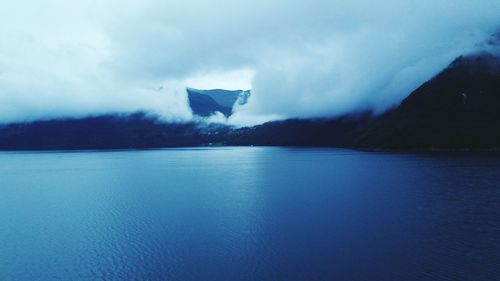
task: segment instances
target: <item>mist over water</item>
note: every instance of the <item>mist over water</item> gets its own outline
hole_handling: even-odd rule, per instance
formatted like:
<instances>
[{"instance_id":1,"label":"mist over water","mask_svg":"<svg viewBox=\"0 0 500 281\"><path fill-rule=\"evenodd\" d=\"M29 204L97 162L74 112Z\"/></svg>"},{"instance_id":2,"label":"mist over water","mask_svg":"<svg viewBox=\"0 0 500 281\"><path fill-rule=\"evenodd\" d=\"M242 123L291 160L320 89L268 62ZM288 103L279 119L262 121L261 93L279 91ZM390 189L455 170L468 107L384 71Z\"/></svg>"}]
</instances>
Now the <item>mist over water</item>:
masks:
<instances>
[{"instance_id":1,"label":"mist over water","mask_svg":"<svg viewBox=\"0 0 500 281\"><path fill-rule=\"evenodd\" d=\"M202 88L252 88L253 94L248 106L241 107L229 122L235 124L253 124L276 118L333 116L360 109L372 108L381 111L398 102L412 90L438 72L456 57L482 48L487 39L500 25L500 2L495 0L413 1L384 0L376 3L364 0L347 1L288 1L276 0L238 1L220 0L207 2L198 0L179 1L70 1L55 0L37 1L22 0L6 3L0 12L0 31L4 39L0 44L0 122L142 110L158 113L168 120L190 120L191 115L185 91L186 86Z\"/></svg>"},{"instance_id":2,"label":"mist over water","mask_svg":"<svg viewBox=\"0 0 500 281\"><path fill-rule=\"evenodd\" d=\"M500 211L498 204L500 197L500 159L496 156L448 154L425 155L364 153L347 150L270 148L218 148L214 149L177 149L142 151L87 152L52 152L0 153L0 170L0 280L208 280L342 280L356 281L377 280L497 280L500 275Z\"/></svg>"}]
</instances>

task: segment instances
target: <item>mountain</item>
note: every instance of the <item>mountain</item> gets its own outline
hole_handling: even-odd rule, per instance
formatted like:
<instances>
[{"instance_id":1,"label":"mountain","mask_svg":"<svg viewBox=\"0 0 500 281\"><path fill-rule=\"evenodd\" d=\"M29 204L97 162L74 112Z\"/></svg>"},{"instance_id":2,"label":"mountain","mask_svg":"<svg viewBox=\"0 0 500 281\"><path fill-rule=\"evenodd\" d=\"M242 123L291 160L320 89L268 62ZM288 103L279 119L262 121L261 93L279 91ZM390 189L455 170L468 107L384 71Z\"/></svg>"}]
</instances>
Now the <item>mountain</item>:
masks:
<instances>
[{"instance_id":1,"label":"mountain","mask_svg":"<svg viewBox=\"0 0 500 281\"><path fill-rule=\"evenodd\" d=\"M222 139L211 141L215 143L221 143L225 145L236 145L277 146L321 146L344 147L350 147L357 139L358 135L377 119L369 112L360 112L362 113L349 114L333 119L292 119L280 121L269 122L258 126L229 130L224 134L218 136Z\"/></svg>"},{"instance_id":2,"label":"mountain","mask_svg":"<svg viewBox=\"0 0 500 281\"><path fill-rule=\"evenodd\" d=\"M228 129L224 126L191 122L187 123L167 123L153 116L141 112L132 114L120 114L95 116L76 119L61 119L11 124L0 126L0 150L55 150L78 149L128 149L191 146L196 146L209 143L212 137Z\"/></svg>"},{"instance_id":3,"label":"mountain","mask_svg":"<svg viewBox=\"0 0 500 281\"><path fill-rule=\"evenodd\" d=\"M380 116L374 116L368 112L345 115L334 119L302 120L297 119L268 123L254 127L228 131L222 143L230 145L328 146L383 150L418 150L441 149L485 149L500 148L500 58L490 53L482 53L477 55L463 56L458 58L440 73L417 89L397 107Z\"/></svg>"},{"instance_id":4,"label":"mountain","mask_svg":"<svg viewBox=\"0 0 500 281\"><path fill-rule=\"evenodd\" d=\"M204 117L209 117L217 112L221 112L223 114L227 117L232 114L232 107L225 107L216 102L213 98L207 95L194 92L188 92L188 96L189 104L193 112L193 114Z\"/></svg>"},{"instance_id":5,"label":"mountain","mask_svg":"<svg viewBox=\"0 0 500 281\"><path fill-rule=\"evenodd\" d=\"M140 112L132 114L112 114L73 119L60 119L11 124L0 126L0 150L62 150L85 149L135 149L173 147L223 145L290 146L326 146L349 147L359 132L372 122L373 116L369 113L347 115L334 119L301 120L296 119L272 122L253 127L236 129L230 126L197 122L177 123L166 122L155 116Z\"/></svg>"},{"instance_id":6,"label":"mountain","mask_svg":"<svg viewBox=\"0 0 500 281\"><path fill-rule=\"evenodd\" d=\"M188 97L190 106L194 114L199 116L206 117L213 115L216 112L220 112L227 117L232 116L233 107L237 102L241 105L246 104L247 100L250 95L250 91L236 90L231 91L229 90L216 89L210 90L202 90L190 88L187 88Z\"/></svg>"},{"instance_id":7,"label":"mountain","mask_svg":"<svg viewBox=\"0 0 500 281\"><path fill-rule=\"evenodd\" d=\"M104 115L74 119L62 119L0 125L0 150L43 149L113 149L219 145L298 146L325 146L377 150L479 149L500 148L500 58L492 53L481 54L459 57L440 73L414 91L397 107L380 116L375 116L370 112L353 113L331 119L294 119L267 123L253 127L241 128L198 122L168 123L155 116L144 113ZM207 91L188 89L191 105L196 114L207 117L217 111L230 115L233 110L227 104L245 102L250 92L215 90Z\"/></svg>"},{"instance_id":8,"label":"mountain","mask_svg":"<svg viewBox=\"0 0 500 281\"><path fill-rule=\"evenodd\" d=\"M245 91L241 90L227 90L219 89L205 90L201 90L190 88L188 88L188 92L195 93L203 94L209 96L213 99L220 105L226 107L233 107L237 101L241 100L241 104L246 104L246 101L250 94L249 90Z\"/></svg>"},{"instance_id":9,"label":"mountain","mask_svg":"<svg viewBox=\"0 0 500 281\"><path fill-rule=\"evenodd\" d=\"M406 150L411 149L484 149L500 147L500 58L490 53L484 53L477 55L460 57L435 77L418 88L395 109L385 114L362 134L354 145L363 148L394 149Z\"/></svg>"}]
</instances>

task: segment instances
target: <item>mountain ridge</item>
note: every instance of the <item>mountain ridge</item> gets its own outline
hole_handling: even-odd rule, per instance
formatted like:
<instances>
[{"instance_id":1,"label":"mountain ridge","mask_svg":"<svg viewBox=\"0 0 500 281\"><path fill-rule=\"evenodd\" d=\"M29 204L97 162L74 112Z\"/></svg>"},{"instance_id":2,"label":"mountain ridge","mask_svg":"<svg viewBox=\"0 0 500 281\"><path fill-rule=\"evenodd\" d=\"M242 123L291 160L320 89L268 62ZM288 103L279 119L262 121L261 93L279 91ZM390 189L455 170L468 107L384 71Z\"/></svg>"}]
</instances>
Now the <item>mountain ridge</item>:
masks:
<instances>
[{"instance_id":1,"label":"mountain ridge","mask_svg":"<svg viewBox=\"0 0 500 281\"><path fill-rule=\"evenodd\" d=\"M235 104L243 105L247 103L248 98L250 95L250 90L229 90L217 89L203 90L191 88L186 89L188 96L189 104L194 114L203 117L208 117L218 112L222 113L224 116L228 117L232 115Z\"/></svg>"},{"instance_id":2,"label":"mountain ridge","mask_svg":"<svg viewBox=\"0 0 500 281\"><path fill-rule=\"evenodd\" d=\"M464 148L481 149L500 147L500 58L490 53L482 53L469 56L461 56L451 63L447 68L415 90L401 102L400 106L382 115L379 121L365 131L355 145L357 147L387 149L400 149L404 150L428 148L441 149L447 148L454 149Z\"/></svg>"},{"instance_id":3,"label":"mountain ridge","mask_svg":"<svg viewBox=\"0 0 500 281\"><path fill-rule=\"evenodd\" d=\"M130 114L96 116L77 119L62 119L0 125L0 150L59 149L134 149L150 148L219 145L298 146L323 146L351 148L365 150L418 151L427 150L490 150L500 148L500 58L492 53L485 52L457 58L449 66L416 89L396 107L377 117L370 111L347 114L336 118L326 119L293 119L270 122L253 127L237 128L230 126L196 121L180 123L168 123L155 116L142 112ZM215 102L219 106L210 96L204 95L203 101Z\"/></svg>"}]
</instances>

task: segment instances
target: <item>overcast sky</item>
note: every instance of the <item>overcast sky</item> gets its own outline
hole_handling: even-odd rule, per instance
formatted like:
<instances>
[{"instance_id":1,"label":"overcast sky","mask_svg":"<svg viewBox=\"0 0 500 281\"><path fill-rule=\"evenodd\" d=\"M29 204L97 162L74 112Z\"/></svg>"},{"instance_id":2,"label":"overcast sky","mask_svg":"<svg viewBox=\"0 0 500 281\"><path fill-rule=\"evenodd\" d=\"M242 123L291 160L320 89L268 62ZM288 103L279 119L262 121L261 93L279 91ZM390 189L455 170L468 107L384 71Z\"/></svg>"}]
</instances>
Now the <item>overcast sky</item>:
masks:
<instances>
[{"instance_id":1,"label":"overcast sky","mask_svg":"<svg viewBox=\"0 0 500 281\"><path fill-rule=\"evenodd\" d=\"M457 56L482 48L487 37L500 27L500 0L413 1L391 0L372 1L364 0L339 1L335 0L255 0L249 1L211 0L158 1L150 0L133 1L51 0L19 0L2 3L0 16L0 122L142 110L152 110L170 120L189 120L191 116L184 87L242 89L252 88L253 94L248 105L239 109L230 122L237 124L253 124L275 118L332 116L364 108L384 109L398 102L419 85L434 75Z\"/></svg>"}]
</instances>

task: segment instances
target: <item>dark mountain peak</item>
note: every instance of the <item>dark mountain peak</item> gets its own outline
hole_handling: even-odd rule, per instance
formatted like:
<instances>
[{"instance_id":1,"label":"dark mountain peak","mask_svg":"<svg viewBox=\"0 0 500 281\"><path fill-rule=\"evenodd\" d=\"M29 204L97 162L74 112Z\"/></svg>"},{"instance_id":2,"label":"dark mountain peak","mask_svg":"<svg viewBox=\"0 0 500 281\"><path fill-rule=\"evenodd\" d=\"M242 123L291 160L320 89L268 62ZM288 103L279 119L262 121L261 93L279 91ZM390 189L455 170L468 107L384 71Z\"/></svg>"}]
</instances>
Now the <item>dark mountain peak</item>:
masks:
<instances>
[{"instance_id":1,"label":"dark mountain peak","mask_svg":"<svg viewBox=\"0 0 500 281\"><path fill-rule=\"evenodd\" d=\"M500 75L500 58L488 52L484 52L467 56L461 56L454 60L447 68L430 80L422 85L405 99L400 105L405 108L415 106L419 107L424 105L431 108L442 107L449 107L455 103L462 104L464 95L468 97L480 95L487 93L496 94Z\"/></svg>"},{"instance_id":2,"label":"dark mountain peak","mask_svg":"<svg viewBox=\"0 0 500 281\"><path fill-rule=\"evenodd\" d=\"M205 117L212 115L217 112L222 112L227 118L231 115L235 104L243 105L246 104L250 94L250 90L227 90L219 89L203 90L191 88L187 88L189 102L194 114Z\"/></svg>"},{"instance_id":3,"label":"dark mountain peak","mask_svg":"<svg viewBox=\"0 0 500 281\"><path fill-rule=\"evenodd\" d=\"M485 51L465 56L461 56L454 60L441 74L449 70L456 70L467 71L470 73L480 73L486 71L491 71L498 72L500 68L500 56L489 52Z\"/></svg>"},{"instance_id":4,"label":"dark mountain peak","mask_svg":"<svg viewBox=\"0 0 500 281\"><path fill-rule=\"evenodd\" d=\"M360 146L407 149L412 148L490 148L500 146L500 58L490 53L481 53L473 55L459 57L447 68L432 79L425 83L404 100L399 107L386 114L366 132L360 142Z\"/></svg>"},{"instance_id":5,"label":"dark mountain peak","mask_svg":"<svg viewBox=\"0 0 500 281\"><path fill-rule=\"evenodd\" d=\"M221 105L215 100L210 96L202 93L188 91L188 96L189 104L194 114L199 116L206 117L210 116L217 112L220 112L227 116L231 115L232 111L232 107L225 107Z\"/></svg>"}]
</instances>

